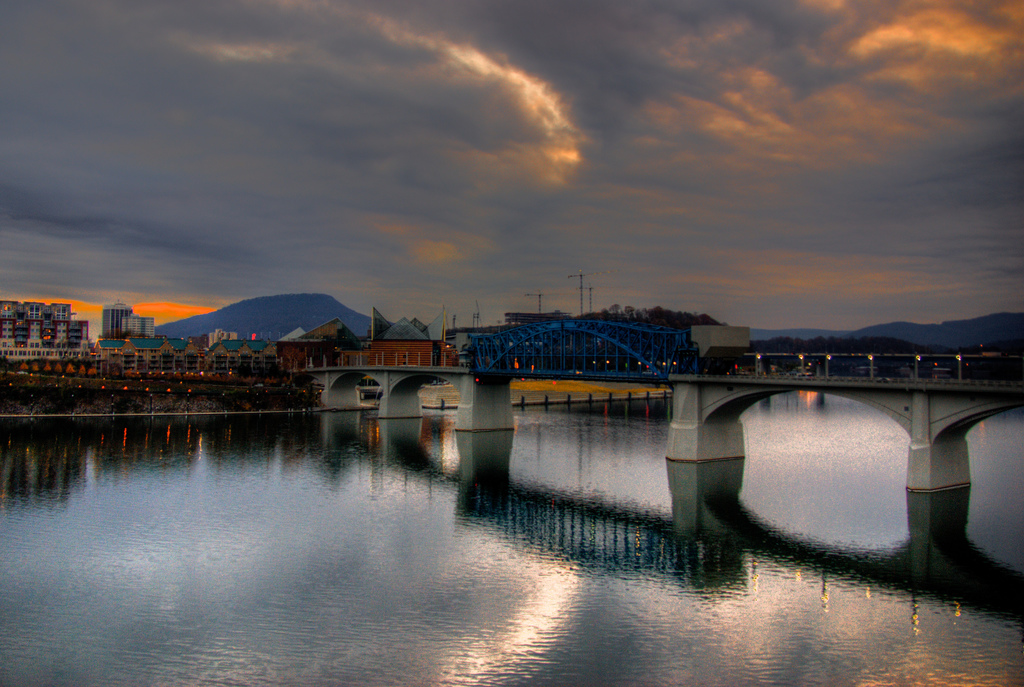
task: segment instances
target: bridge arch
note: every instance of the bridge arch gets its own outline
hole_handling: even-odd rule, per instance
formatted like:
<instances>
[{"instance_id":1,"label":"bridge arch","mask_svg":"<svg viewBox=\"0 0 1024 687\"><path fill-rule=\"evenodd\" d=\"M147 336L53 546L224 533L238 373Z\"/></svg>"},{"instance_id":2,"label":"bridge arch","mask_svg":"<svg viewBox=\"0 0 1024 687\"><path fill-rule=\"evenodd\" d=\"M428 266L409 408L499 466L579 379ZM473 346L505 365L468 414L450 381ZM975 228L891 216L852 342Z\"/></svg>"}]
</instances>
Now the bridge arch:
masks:
<instances>
[{"instance_id":1,"label":"bridge arch","mask_svg":"<svg viewBox=\"0 0 1024 687\"><path fill-rule=\"evenodd\" d=\"M756 403L776 395L799 390L792 387L757 387L747 388L724 397L710 399L703 412L703 422L737 421L744 412ZM881 400L870 395L848 390L828 388L824 389L804 389L827 395L831 395L855 401L879 411L897 423L909 434L911 430L909 399L899 399Z\"/></svg>"},{"instance_id":2,"label":"bridge arch","mask_svg":"<svg viewBox=\"0 0 1024 687\"><path fill-rule=\"evenodd\" d=\"M652 382L667 381L669 374L692 374L697 372L697 349L690 340L690 331L639 323L592 320L556 320L520 326L493 334L470 334L470 349L473 371L484 374L526 377L569 377L579 379L627 379Z\"/></svg>"},{"instance_id":3,"label":"bridge arch","mask_svg":"<svg viewBox=\"0 0 1024 687\"><path fill-rule=\"evenodd\" d=\"M358 384L367 376L365 372L359 371L340 371L313 375L325 386L321 395L321 402L326 407L354 407L359 405L361 401L358 390Z\"/></svg>"},{"instance_id":4,"label":"bridge arch","mask_svg":"<svg viewBox=\"0 0 1024 687\"><path fill-rule=\"evenodd\" d=\"M702 410L703 421L717 421L738 420L744 411L756 403L772 396L796 390L805 390L849 399L878 410L898 424L913 438L915 432L914 411L915 403L920 405L925 398L921 393L906 389L877 389L865 390L827 386L799 389L789 386L727 386L724 394L710 394ZM968 397L965 402L962 394L927 393L928 427L928 438L932 441L966 434L972 427L989 417L1024 406L1024 397Z\"/></svg>"},{"instance_id":5,"label":"bridge arch","mask_svg":"<svg viewBox=\"0 0 1024 687\"><path fill-rule=\"evenodd\" d=\"M1017 408L1024 407L1024 397L1012 398L996 398L979 401L975 399L970 399L973 403L965 407L958 407L948 399L939 394L931 399L930 404L933 416L931 431L933 440L948 436L952 437L965 435L972 427L988 418Z\"/></svg>"},{"instance_id":6,"label":"bridge arch","mask_svg":"<svg viewBox=\"0 0 1024 687\"><path fill-rule=\"evenodd\" d=\"M322 401L326 407L343 408L354 408L362 405L358 387L359 383L369 376L379 385L381 404L391 404L391 409L383 408L382 417L387 417L389 413L399 412L401 417L420 417L418 393L420 387L433 381L440 380L453 384L456 389L460 389L459 381L465 374L447 372L443 370L399 368L337 368L330 370L313 374L324 386Z\"/></svg>"},{"instance_id":7,"label":"bridge arch","mask_svg":"<svg viewBox=\"0 0 1024 687\"><path fill-rule=\"evenodd\" d=\"M403 372L387 370L376 370L369 374L382 388L379 409L379 417L383 419L392 418L416 418L422 416L422 405L418 394L419 388L438 379L452 384L461 392L460 382L464 375L457 375L428 371L413 371Z\"/></svg>"},{"instance_id":8,"label":"bridge arch","mask_svg":"<svg viewBox=\"0 0 1024 687\"><path fill-rule=\"evenodd\" d=\"M933 491L970 485L969 457L966 435L970 428L987 417L1024 405L1022 389L1003 386L930 384L926 382L867 382L863 380L785 380L758 378L682 376L673 380L673 414L667 456L670 460L700 462L744 457L745 445L740 415L755 402L786 391L810 390L847 398L877 409L898 423L909 435L907 486L909 491Z\"/></svg>"}]
</instances>

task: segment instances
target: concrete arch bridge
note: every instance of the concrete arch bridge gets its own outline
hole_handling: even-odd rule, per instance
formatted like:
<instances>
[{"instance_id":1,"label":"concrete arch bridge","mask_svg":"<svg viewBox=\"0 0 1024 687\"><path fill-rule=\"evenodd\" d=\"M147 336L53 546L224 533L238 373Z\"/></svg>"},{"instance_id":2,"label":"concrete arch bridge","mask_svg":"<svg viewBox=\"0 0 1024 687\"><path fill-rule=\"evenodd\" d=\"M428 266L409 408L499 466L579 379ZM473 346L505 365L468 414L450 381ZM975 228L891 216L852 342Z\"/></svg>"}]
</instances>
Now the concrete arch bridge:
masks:
<instances>
[{"instance_id":1,"label":"concrete arch bridge","mask_svg":"<svg viewBox=\"0 0 1024 687\"><path fill-rule=\"evenodd\" d=\"M966 434L975 425L990 416L1024 405L1024 383L971 381L873 380L850 378L802 378L688 375L672 377L673 395L673 413L667 456L669 460L702 462L745 457L744 436L740 416L750 406L773 395L795 390L816 391L848 398L875 408L898 423L909 434L907 489L911 491L934 491L969 486L969 462Z\"/></svg>"},{"instance_id":2,"label":"concrete arch bridge","mask_svg":"<svg viewBox=\"0 0 1024 687\"><path fill-rule=\"evenodd\" d=\"M632 323L568 320L525 325L494 334L471 334L466 339L460 367L405 366L358 366L314 368L307 371L324 386L323 403L330 408L359 407L358 384L367 376L380 384L380 419L422 417L418 389L438 379L452 383L460 395L455 430L466 432L509 430L514 427L509 385L513 378L624 380L640 384L670 384L673 391L673 413L666 456L669 460L700 462L744 457L745 453L741 414L754 403L781 392L807 390L839 395L873 406L897 422L909 435L907 488L912 491L934 491L970 485L966 434L971 427L991 415L1024 405L1024 382L841 378L791 378L697 373L732 367L724 364L749 348L749 328L715 326L676 330Z\"/></svg>"}]
</instances>

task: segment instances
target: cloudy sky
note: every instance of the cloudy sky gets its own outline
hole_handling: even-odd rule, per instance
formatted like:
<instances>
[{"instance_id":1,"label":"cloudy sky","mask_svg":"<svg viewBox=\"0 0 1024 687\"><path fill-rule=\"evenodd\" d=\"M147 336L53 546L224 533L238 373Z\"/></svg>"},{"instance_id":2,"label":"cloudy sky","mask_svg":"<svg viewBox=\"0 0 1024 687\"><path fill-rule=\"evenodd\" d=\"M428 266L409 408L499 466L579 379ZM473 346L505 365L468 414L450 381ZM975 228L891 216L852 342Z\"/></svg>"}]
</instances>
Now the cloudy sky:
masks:
<instances>
[{"instance_id":1,"label":"cloudy sky","mask_svg":"<svg viewBox=\"0 0 1024 687\"><path fill-rule=\"evenodd\" d=\"M0 299L71 301L91 319L100 304L120 299L162 322L265 294L324 292L362 313L376 305L386 316L431 318L444 306L467 325L478 304L485 325L509 310L536 310L539 291L546 309L579 310L579 271L595 308L617 304L706 312L733 325L850 328L894 320L932 322L1024 308L1024 7L1018 0L964 1L724 0L172 0L3 0L0 14Z\"/></svg>"}]
</instances>

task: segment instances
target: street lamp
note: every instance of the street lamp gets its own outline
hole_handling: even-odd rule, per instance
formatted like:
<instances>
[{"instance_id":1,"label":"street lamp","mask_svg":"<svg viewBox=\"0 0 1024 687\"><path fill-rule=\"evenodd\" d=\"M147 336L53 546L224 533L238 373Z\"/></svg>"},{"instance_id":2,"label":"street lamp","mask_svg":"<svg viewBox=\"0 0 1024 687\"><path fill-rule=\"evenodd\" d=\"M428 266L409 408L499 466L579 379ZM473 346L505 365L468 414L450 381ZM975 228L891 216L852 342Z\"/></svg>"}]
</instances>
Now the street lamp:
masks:
<instances>
[{"instance_id":1,"label":"street lamp","mask_svg":"<svg viewBox=\"0 0 1024 687\"><path fill-rule=\"evenodd\" d=\"M874 377L873 354L868 354L869 366L869 374L871 379L875 378Z\"/></svg>"},{"instance_id":2,"label":"street lamp","mask_svg":"<svg viewBox=\"0 0 1024 687\"><path fill-rule=\"evenodd\" d=\"M962 358L961 354L957 354L956 357L958 364L958 381L962 381Z\"/></svg>"},{"instance_id":3,"label":"street lamp","mask_svg":"<svg viewBox=\"0 0 1024 687\"><path fill-rule=\"evenodd\" d=\"M829 376L829 361L831 360L831 356L829 353L825 358L825 378L827 379Z\"/></svg>"},{"instance_id":4,"label":"street lamp","mask_svg":"<svg viewBox=\"0 0 1024 687\"><path fill-rule=\"evenodd\" d=\"M918 370L919 362L921 361L921 357L919 354L915 356L914 371L914 378L916 381L919 377Z\"/></svg>"}]
</instances>

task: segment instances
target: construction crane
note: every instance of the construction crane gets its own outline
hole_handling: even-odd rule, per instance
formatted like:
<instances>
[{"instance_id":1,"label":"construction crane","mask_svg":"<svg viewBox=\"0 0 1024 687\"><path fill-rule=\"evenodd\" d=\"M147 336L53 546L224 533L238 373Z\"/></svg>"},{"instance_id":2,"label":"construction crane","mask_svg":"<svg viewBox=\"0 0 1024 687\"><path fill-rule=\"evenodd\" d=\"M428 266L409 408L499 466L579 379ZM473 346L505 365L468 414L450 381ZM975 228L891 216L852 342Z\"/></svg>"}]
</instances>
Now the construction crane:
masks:
<instances>
[{"instance_id":1,"label":"construction crane","mask_svg":"<svg viewBox=\"0 0 1024 687\"><path fill-rule=\"evenodd\" d=\"M536 293L531 293L523 294L527 297L537 296L538 300L538 314L542 313L542 297L545 295L565 295L566 292L545 292L543 293L540 292Z\"/></svg>"},{"instance_id":2,"label":"construction crane","mask_svg":"<svg viewBox=\"0 0 1024 687\"><path fill-rule=\"evenodd\" d=\"M523 294L527 297L537 296L538 302L538 309L537 311L539 315L542 311L542 299L543 293L537 292L539 293L529 293Z\"/></svg>"},{"instance_id":3,"label":"construction crane","mask_svg":"<svg viewBox=\"0 0 1024 687\"><path fill-rule=\"evenodd\" d=\"M586 277L612 273L618 270L605 271L592 273L583 273L581 269L578 274L572 274L568 275L568 278L579 278L580 309L580 315L582 318L583 312L583 297L584 291L583 278Z\"/></svg>"}]
</instances>

